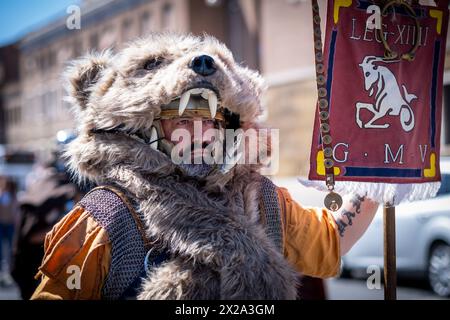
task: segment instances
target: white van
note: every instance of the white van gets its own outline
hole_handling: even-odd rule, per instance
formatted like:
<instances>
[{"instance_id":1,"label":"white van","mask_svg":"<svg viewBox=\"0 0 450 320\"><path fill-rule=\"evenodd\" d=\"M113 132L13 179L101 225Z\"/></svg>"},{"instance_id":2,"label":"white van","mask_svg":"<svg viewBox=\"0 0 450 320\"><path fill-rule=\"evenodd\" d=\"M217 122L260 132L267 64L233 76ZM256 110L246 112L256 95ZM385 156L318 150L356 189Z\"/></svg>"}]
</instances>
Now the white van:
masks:
<instances>
[{"instance_id":1,"label":"white van","mask_svg":"<svg viewBox=\"0 0 450 320\"><path fill-rule=\"evenodd\" d=\"M432 290L440 296L450 296L450 158L442 158L441 165L442 185L436 197L431 199L402 204L396 207L396 250L397 272L399 276L427 279ZM376 265L383 268L383 209L381 205L373 221L363 236L342 260L343 275L357 277L363 274L367 277L366 269L370 265Z\"/></svg>"}]
</instances>

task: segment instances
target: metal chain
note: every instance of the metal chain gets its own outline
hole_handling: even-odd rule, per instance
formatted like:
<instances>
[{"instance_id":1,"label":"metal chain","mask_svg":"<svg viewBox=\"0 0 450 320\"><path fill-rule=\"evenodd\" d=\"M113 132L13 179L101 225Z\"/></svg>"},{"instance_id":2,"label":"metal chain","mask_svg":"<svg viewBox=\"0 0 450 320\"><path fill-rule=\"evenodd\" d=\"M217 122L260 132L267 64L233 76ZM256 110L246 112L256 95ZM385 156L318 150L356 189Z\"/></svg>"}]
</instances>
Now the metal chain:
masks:
<instances>
[{"instance_id":1,"label":"metal chain","mask_svg":"<svg viewBox=\"0 0 450 320\"><path fill-rule=\"evenodd\" d=\"M324 157L324 163L326 178L326 183L327 187L330 192L325 199L325 206L332 211L337 211L342 204L342 198L337 193L333 192L335 183L332 141L329 122L329 99L328 91L326 87L327 82L325 73L324 60L322 48L321 29L320 23L321 23L319 8L317 0L312 0L312 13L313 23L314 45L315 57L316 79L318 98L318 103L317 101L320 123L320 130L322 141L322 145Z\"/></svg>"}]
</instances>

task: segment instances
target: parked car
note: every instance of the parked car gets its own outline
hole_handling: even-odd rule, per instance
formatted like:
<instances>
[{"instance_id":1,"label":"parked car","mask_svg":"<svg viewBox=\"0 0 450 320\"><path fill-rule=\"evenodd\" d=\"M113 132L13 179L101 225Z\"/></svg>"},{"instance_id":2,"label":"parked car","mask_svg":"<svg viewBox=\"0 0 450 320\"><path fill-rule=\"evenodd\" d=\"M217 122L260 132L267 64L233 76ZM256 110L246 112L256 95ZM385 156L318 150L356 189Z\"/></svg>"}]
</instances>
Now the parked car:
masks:
<instances>
[{"instance_id":1,"label":"parked car","mask_svg":"<svg viewBox=\"0 0 450 320\"><path fill-rule=\"evenodd\" d=\"M436 197L431 199L402 204L396 207L396 256L398 276L426 279L434 292L441 296L450 296L450 158L443 158L441 164L442 184ZM383 209L381 205L374 220L364 235L342 260L342 268L343 274L357 277L364 273L367 277L366 269L370 265L378 265L381 269L383 265Z\"/></svg>"}]
</instances>

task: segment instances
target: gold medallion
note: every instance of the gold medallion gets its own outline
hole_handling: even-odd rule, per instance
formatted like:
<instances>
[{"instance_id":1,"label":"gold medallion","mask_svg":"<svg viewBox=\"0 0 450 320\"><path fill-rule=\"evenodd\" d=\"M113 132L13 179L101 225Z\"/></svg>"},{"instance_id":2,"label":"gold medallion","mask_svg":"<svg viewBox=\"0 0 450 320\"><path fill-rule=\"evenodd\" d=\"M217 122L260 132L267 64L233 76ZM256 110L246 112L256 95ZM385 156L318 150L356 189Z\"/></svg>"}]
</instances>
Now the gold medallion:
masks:
<instances>
[{"instance_id":1,"label":"gold medallion","mask_svg":"<svg viewBox=\"0 0 450 320\"><path fill-rule=\"evenodd\" d=\"M343 202L342 197L338 194L332 191L325 197L324 202L324 204L326 208L334 212L335 212L341 208Z\"/></svg>"}]
</instances>

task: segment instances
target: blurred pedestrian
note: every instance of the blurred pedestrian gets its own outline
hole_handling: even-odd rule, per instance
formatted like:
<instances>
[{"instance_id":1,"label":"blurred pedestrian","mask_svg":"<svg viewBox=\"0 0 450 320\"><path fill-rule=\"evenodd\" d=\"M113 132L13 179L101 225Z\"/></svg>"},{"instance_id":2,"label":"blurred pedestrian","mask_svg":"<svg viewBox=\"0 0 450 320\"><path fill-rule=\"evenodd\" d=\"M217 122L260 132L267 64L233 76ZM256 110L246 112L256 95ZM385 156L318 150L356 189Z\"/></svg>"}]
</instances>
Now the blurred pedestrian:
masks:
<instances>
[{"instance_id":1,"label":"blurred pedestrian","mask_svg":"<svg viewBox=\"0 0 450 320\"><path fill-rule=\"evenodd\" d=\"M72 137L68 137L63 141L59 141L58 149L54 154L53 160L48 163L37 165L27 178L27 186L24 195L19 199L20 209L20 219L18 227L18 234L15 240L14 265L13 264L12 274L20 289L22 298L29 299L38 283L35 277L36 271L42 261L44 253L43 249L45 240L45 235L64 215L68 210L70 211L76 202L81 199L82 194L76 184L72 183L61 158L61 154L63 150L63 145Z\"/></svg>"},{"instance_id":2,"label":"blurred pedestrian","mask_svg":"<svg viewBox=\"0 0 450 320\"><path fill-rule=\"evenodd\" d=\"M18 205L16 195L17 189L16 184L12 179L5 177L0 177L0 286L9 286L13 284L10 274L10 269L12 253L12 246L14 231L14 226L18 211Z\"/></svg>"}]
</instances>

